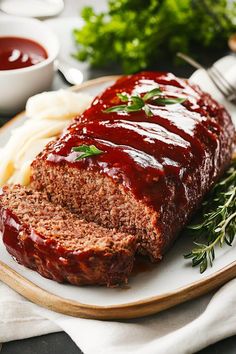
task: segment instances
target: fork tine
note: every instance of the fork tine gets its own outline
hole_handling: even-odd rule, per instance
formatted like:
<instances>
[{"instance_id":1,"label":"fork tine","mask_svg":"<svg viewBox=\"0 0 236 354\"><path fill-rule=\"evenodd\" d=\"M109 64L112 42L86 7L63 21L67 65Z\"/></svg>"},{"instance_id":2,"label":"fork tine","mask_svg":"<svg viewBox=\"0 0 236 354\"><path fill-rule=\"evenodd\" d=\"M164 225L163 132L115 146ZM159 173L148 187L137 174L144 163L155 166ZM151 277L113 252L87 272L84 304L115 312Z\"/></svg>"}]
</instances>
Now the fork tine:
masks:
<instances>
[{"instance_id":1,"label":"fork tine","mask_svg":"<svg viewBox=\"0 0 236 354\"><path fill-rule=\"evenodd\" d=\"M209 70L208 68L208 73L210 77L217 87L227 99L229 101L233 103L235 102L236 98L236 92L230 88L229 89L228 82L224 79L223 79L222 75L217 73L215 70L214 71L212 66Z\"/></svg>"},{"instance_id":2,"label":"fork tine","mask_svg":"<svg viewBox=\"0 0 236 354\"><path fill-rule=\"evenodd\" d=\"M218 81L221 85L222 86L224 87L225 91L227 94L227 95L231 94L231 91L227 84L225 82L221 75L219 75L219 74L212 66L211 71L214 76Z\"/></svg>"},{"instance_id":3,"label":"fork tine","mask_svg":"<svg viewBox=\"0 0 236 354\"><path fill-rule=\"evenodd\" d=\"M209 77L216 87L222 94L225 97L227 97L227 93L223 90L221 84L217 79L213 73L212 74L211 68L207 69L206 71Z\"/></svg>"},{"instance_id":4,"label":"fork tine","mask_svg":"<svg viewBox=\"0 0 236 354\"><path fill-rule=\"evenodd\" d=\"M198 69L204 69L210 79L214 84L216 87L222 94L227 100L236 105L236 88L233 87L224 77L218 69L214 65L210 68L207 69L197 62L192 58L191 57L179 52L177 55L179 57L192 66Z\"/></svg>"},{"instance_id":5,"label":"fork tine","mask_svg":"<svg viewBox=\"0 0 236 354\"><path fill-rule=\"evenodd\" d=\"M216 73L213 67L210 68L210 69L213 76L214 76L215 80L217 80L220 85L225 92L225 93L227 96L231 94L231 90L229 88L225 83L225 82L220 75L218 75L217 71Z\"/></svg>"},{"instance_id":6,"label":"fork tine","mask_svg":"<svg viewBox=\"0 0 236 354\"><path fill-rule=\"evenodd\" d=\"M233 87L229 81L225 79L225 78L216 66L213 65L212 68L218 77L220 77L223 82L224 80L225 86L229 86L228 87L231 92L236 94L236 88Z\"/></svg>"}]
</instances>

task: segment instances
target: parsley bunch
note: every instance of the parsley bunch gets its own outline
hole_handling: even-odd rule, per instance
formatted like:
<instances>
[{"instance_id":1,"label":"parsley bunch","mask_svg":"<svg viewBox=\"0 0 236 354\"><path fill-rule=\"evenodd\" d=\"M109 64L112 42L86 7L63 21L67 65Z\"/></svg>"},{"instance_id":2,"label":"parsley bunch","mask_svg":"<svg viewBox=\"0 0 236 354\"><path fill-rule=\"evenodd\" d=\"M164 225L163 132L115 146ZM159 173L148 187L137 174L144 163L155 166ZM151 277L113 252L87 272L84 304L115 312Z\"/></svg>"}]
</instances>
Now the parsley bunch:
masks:
<instances>
[{"instance_id":1,"label":"parsley bunch","mask_svg":"<svg viewBox=\"0 0 236 354\"><path fill-rule=\"evenodd\" d=\"M220 0L108 0L108 12L96 14L92 7L85 7L81 13L85 23L82 29L74 29L74 37L79 49L75 55L78 60L87 61L93 66L104 67L112 63L121 65L125 73L131 73L158 65L158 61L170 58L174 60L177 51L188 53L196 57L202 52L209 50L221 50L227 47L227 38L236 31L236 1Z\"/></svg>"}]
</instances>

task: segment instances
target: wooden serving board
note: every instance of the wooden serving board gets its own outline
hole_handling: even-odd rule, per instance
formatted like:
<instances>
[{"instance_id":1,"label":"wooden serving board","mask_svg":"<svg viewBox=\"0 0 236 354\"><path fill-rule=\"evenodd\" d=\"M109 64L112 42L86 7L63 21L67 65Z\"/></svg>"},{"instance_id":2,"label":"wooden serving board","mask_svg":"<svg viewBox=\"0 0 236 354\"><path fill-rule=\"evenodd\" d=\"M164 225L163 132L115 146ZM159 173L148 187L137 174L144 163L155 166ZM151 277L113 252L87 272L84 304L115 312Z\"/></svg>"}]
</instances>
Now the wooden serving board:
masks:
<instances>
[{"instance_id":1,"label":"wooden serving board","mask_svg":"<svg viewBox=\"0 0 236 354\"><path fill-rule=\"evenodd\" d=\"M217 258L213 268L209 268L202 276L197 269L193 269L183 256L192 246L192 240L185 235L179 239L168 253L162 262L139 272L131 277L129 286L125 288L111 289L100 287L78 287L66 284L60 284L42 277L38 274L16 263L6 251L4 245L0 241L0 280L31 301L39 305L58 312L72 316L105 320L112 319L127 319L140 317L156 313L202 295L219 287L236 276L236 246L217 250ZM117 76L110 76L89 81L72 88L73 91L89 93L95 95L114 82ZM12 129L22 124L26 120L24 112L13 119L0 130L0 144L2 147L8 139Z\"/></svg>"},{"instance_id":2,"label":"wooden serving board","mask_svg":"<svg viewBox=\"0 0 236 354\"><path fill-rule=\"evenodd\" d=\"M210 276L205 278L200 281L192 283L187 286L165 294L140 301L120 305L108 306L104 306L88 305L58 296L52 293L48 290L44 290L15 271L4 263L0 261L0 280L17 292L34 303L54 311L64 314L76 317L104 320L112 320L137 318L157 313L169 308L200 296L220 287L227 282L236 277L236 261L226 267Z\"/></svg>"}]
</instances>

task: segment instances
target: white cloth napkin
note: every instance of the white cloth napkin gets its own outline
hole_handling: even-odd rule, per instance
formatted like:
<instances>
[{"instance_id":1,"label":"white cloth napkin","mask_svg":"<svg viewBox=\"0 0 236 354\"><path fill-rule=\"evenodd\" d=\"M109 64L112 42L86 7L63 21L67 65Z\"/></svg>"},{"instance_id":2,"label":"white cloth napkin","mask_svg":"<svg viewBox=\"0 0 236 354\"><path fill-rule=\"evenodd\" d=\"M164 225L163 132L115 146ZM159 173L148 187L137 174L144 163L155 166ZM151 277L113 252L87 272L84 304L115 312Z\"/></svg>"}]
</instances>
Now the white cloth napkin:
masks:
<instances>
[{"instance_id":1,"label":"white cloth napkin","mask_svg":"<svg viewBox=\"0 0 236 354\"><path fill-rule=\"evenodd\" d=\"M215 342L232 335L236 335L236 278L224 286L214 294L210 294L155 315L144 318L125 321L101 321L75 318L59 314L40 307L30 302L10 289L0 282L0 342L4 342L19 339L60 331L65 331L85 354L165 354L169 353L182 354L193 353ZM227 103L212 84L203 70L198 70L191 78L192 82L199 84L203 90L208 91L218 100L225 104L236 122L236 109L231 104ZM236 82L236 57L229 56L220 60L217 64L219 69L225 72L230 70L230 78Z\"/></svg>"},{"instance_id":2,"label":"white cloth napkin","mask_svg":"<svg viewBox=\"0 0 236 354\"><path fill-rule=\"evenodd\" d=\"M236 279L226 285L212 297L212 293L199 299L181 305L156 315L134 320L114 322L110 321L100 321L74 318L49 311L31 303L4 285L0 283L0 341L4 342L64 330L85 354L165 354L169 353L182 354L193 353L215 342L232 335L236 334Z\"/></svg>"}]
</instances>

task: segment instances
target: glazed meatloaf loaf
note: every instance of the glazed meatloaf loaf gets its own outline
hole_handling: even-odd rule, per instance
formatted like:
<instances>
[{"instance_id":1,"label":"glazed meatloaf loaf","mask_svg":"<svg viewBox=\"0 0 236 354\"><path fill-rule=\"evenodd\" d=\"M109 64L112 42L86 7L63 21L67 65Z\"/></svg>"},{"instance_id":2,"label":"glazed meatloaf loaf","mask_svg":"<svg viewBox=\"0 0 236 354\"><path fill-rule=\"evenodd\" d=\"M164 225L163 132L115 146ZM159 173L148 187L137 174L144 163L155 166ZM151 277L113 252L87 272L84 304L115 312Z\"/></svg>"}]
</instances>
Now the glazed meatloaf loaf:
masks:
<instances>
[{"instance_id":1,"label":"glazed meatloaf loaf","mask_svg":"<svg viewBox=\"0 0 236 354\"><path fill-rule=\"evenodd\" d=\"M132 268L136 244L135 237L109 230L95 224L80 220L73 214L59 206L51 204L43 194L17 185L10 187L3 187L0 197L0 229L3 234L3 241L10 254L20 263L39 272L42 276L61 282L66 281L76 285L83 284L104 284L112 286L125 282Z\"/></svg>"},{"instance_id":2,"label":"glazed meatloaf loaf","mask_svg":"<svg viewBox=\"0 0 236 354\"><path fill-rule=\"evenodd\" d=\"M88 221L92 221L105 227L136 235L139 243L138 250L143 254L149 255L152 260L160 260L180 231L199 206L204 196L228 165L231 159L235 131L230 117L226 110L209 95L187 81L176 77L171 73L145 72L135 75L122 77L112 86L105 90L82 115L77 117L75 121L56 142L50 143L32 164L32 186L37 190L46 192L50 201L63 206ZM86 154L86 148L96 152ZM75 151L74 147L81 148L81 152Z\"/></svg>"}]
</instances>

